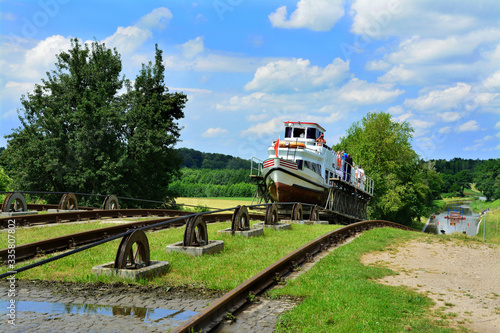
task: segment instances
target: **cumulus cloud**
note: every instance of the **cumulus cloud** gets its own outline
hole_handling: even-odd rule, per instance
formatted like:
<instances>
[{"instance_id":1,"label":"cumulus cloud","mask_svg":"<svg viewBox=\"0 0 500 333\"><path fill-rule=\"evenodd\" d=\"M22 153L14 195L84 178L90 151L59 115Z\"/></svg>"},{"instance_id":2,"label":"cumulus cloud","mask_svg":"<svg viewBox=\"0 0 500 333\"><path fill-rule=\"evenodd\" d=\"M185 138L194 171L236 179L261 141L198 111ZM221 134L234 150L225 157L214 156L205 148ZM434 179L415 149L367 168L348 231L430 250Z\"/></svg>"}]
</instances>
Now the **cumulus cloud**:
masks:
<instances>
[{"instance_id":1,"label":"cumulus cloud","mask_svg":"<svg viewBox=\"0 0 500 333\"><path fill-rule=\"evenodd\" d=\"M415 110L424 111L431 111L451 109L457 107L465 101L471 90L471 86L465 83L458 82L456 86L441 90L434 90L422 96L412 99L405 99L404 105Z\"/></svg>"},{"instance_id":2,"label":"cumulus cloud","mask_svg":"<svg viewBox=\"0 0 500 333\"><path fill-rule=\"evenodd\" d=\"M305 91L327 86L332 86L346 79L349 74L349 61L344 61L338 58L334 59L332 63L323 68L316 66L311 66L310 61L302 58L296 59L292 59L275 61L258 68L254 76L253 80L245 85L245 90L276 91Z\"/></svg>"},{"instance_id":3,"label":"cumulus cloud","mask_svg":"<svg viewBox=\"0 0 500 333\"><path fill-rule=\"evenodd\" d=\"M164 7L160 7L155 9L149 13L140 18L136 26L141 28L150 30L153 29L158 29L160 30L165 28L173 17L172 13L169 9Z\"/></svg>"},{"instance_id":4,"label":"cumulus cloud","mask_svg":"<svg viewBox=\"0 0 500 333\"><path fill-rule=\"evenodd\" d=\"M445 122L454 122L460 119L463 116L458 112L446 112L442 113L439 113L438 116Z\"/></svg>"},{"instance_id":5,"label":"cumulus cloud","mask_svg":"<svg viewBox=\"0 0 500 333\"><path fill-rule=\"evenodd\" d=\"M393 36L407 36L418 35L424 37L444 37L455 34L459 34L498 24L498 13L500 9L500 1L487 1L488 12L485 12L484 7L472 1L462 1L444 0L440 1L426 0L419 1L407 0L390 1L384 0L353 0L350 13L354 19L351 29L352 33L363 35L378 39Z\"/></svg>"},{"instance_id":6,"label":"cumulus cloud","mask_svg":"<svg viewBox=\"0 0 500 333\"><path fill-rule=\"evenodd\" d=\"M476 131L479 130L479 124L477 121L473 120L470 121L465 123L459 126L456 130L457 133Z\"/></svg>"},{"instance_id":7,"label":"cumulus cloud","mask_svg":"<svg viewBox=\"0 0 500 333\"><path fill-rule=\"evenodd\" d=\"M206 138L221 137L222 137L228 134L229 132L228 130L220 128L208 128L203 134L202 132L202 137Z\"/></svg>"},{"instance_id":8,"label":"cumulus cloud","mask_svg":"<svg viewBox=\"0 0 500 333\"><path fill-rule=\"evenodd\" d=\"M394 89L392 85L386 84L370 83L354 78L352 80L342 87L339 91L339 98L344 101L351 102L356 104L363 105L386 103L392 102L396 97L404 93L404 90Z\"/></svg>"},{"instance_id":9,"label":"cumulus cloud","mask_svg":"<svg viewBox=\"0 0 500 333\"><path fill-rule=\"evenodd\" d=\"M151 29L163 29L169 22L172 17L170 10L164 7L160 7L155 9L149 13L140 18L136 25L124 27L118 27L115 33L102 41L109 46L117 49L121 54L130 54L137 50L144 43L153 36Z\"/></svg>"},{"instance_id":10,"label":"cumulus cloud","mask_svg":"<svg viewBox=\"0 0 500 333\"><path fill-rule=\"evenodd\" d=\"M441 128L437 131L440 133L443 134L449 134L451 132L452 128L450 126L446 126Z\"/></svg>"},{"instance_id":11,"label":"cumulus cloud","mask_svg":"<svg viewBox=\"0 0 500 333\"><path fill-rule=\"evenodd\" d=\"M287 7L285 6L280 7L268 16L273 27L280 28L305 28L316 31L328 31L333 28L337 21L344 16L344 8L342 0L301 0L297 3L297 7L287 20Z\"/></svg>"},{"instance_id":12,"label":"cumulus cloud","mask_svg":"<svg viewBox=\"0 0 500 333\"><path fill-rule=\"evenodd\" d=\"M181 46L183 54L186 58L191 59L197 55L204 52L204 38L199 36L192 40L190 40L183 44Z\"/></svg>"}]
</instances>

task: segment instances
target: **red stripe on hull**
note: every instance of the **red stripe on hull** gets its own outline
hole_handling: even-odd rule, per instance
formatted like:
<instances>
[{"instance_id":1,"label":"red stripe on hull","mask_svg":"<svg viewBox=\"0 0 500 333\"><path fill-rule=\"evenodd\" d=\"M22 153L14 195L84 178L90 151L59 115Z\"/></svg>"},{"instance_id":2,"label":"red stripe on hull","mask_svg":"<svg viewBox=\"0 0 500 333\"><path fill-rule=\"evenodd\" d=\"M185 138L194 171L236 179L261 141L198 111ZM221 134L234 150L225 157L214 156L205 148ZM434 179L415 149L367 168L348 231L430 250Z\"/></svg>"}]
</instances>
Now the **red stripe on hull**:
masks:
<instances>
[{"instance_id":1,"label":"red stripe on hull","mask_svg":"<svg viewBox=\"0 0 500 333\"><path fill-rule=\"evenodd\" d=\"M309 190L305 188L300 187L292 186L279 182L272 182L268 185L268 189L272 198L278 202L299 202L322 205L326 199L328 193L326 190L322 193L317 191Z\"/></svg>"}]
</instances>

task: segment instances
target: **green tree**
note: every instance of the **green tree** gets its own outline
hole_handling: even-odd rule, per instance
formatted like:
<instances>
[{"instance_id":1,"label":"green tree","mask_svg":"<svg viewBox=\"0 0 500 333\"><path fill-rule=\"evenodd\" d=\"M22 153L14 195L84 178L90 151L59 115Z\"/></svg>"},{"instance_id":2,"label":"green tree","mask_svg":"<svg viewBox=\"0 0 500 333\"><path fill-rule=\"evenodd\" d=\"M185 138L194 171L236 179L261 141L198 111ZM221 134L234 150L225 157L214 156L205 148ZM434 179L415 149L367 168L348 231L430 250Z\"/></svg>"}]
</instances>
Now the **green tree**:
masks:
<instances>
[{"instance_id":1,"label":"green tree","mask_svg":"<svg viewBox=\"0 0 500 333\"><path fill-rule=\"evenodd\" d=\"M165 68L163 64L162 53L156 44L155 62L144 65L136 78L133 91L130 88L125 99L128 106L128 110L125 116L126 121L127 165L126 179L134 180L128 183L128 190L136 197L165 199L168 195L168 185L174 176L178 174L180 165L182 161L178 153L173 149L179 138L181 129L176 121L184 117L183 109L187 100L186 94L178 93L170 93L164 82L164 74Z\"/></svg>"},{"instance_id":2,"label":"green tree","mask_svg":"<svg viewBox=\"0 0 500 333\"><path fill-rule=\"evenodd\" d=\"M489 159L491 160L484 161L481 165L477 166L473 175L473 180L476 184L476 188L484 194L488 200L496 199L500 198L500 159Z\"/></svg>"},{"instance_id":3,"label":"green tree","mask_svg":"<svg viewBox=\"0 0 500 333\"><path fill-rule=\"evenodd\" d=\"M353 161L363 167L367 175L373 178L375 182L374 196L369 205L372 218L388 220L410 225L412 219L420 217L423 213L430 192L428 187L422 180L418 156L412 148L410 141L412 137L413 130L408 122L397 122L391 119L391 115L383 112L373 112L367 114L360 122L356 122L348 129L346 137L342 137L340 143L336 146L335 150L345 149L353 157Z\"/></svg>"},{"instance_id":4,"label":"green tree","mask_svg":"<svg viewBox=\"0 0 500 333\"><path fill-rule=\"evenodd\" d=\"M180 131L174 120L183 116L182 110L186 100L183 94L168 94L163 84L163 69L157 65L161 52L157 49L155 66L144 66L134 88L121 76L122 65L120 55L99 42L81 45L78 39L73 39L71 49L58 54L54 70L47 73L47 78L35 86L33 93L23 96L21 101L23 108L18 112L22 125L7 137L8 145L2 156L7 162L7 172L13 179L14 189L57 191L86 192L96 194L115 194L161 200L165 192L152 190L159 186L167 187L166 180L180 162L172 150ZM151 177L142 174L153 172L159 178L151 182ZM126 85L128 92L121 96L119 92ZM167 155L171 157L168 163L163 164ZM156 158L151 157L157 152L162 152ZM142 185L146 190L140 191Z\"/></svg>"},{"instance_id":5,"label":"green tree","mask_svg":"<svg viewBox=\"0 0 500 333\"><path fill-rule=\"evenodd\" d=\"M3 168L0 167L0 191L9 191L9 185L11 181L11 180L5 173L3 169Z\"/></svg>"},{"instance_id":6,"label":"green tree","mask_svg":"<svg viewBox=\"0 0 500 333\"><path fill-rule=\"evenodd\" d=\"M464 169L455 174L455 179L456 183L460 186L461 189L460 192L463 197L465 188L471 189L471 184L473 180L473 176L472 172L467 169Z\"/></svg>"}]
</instances>

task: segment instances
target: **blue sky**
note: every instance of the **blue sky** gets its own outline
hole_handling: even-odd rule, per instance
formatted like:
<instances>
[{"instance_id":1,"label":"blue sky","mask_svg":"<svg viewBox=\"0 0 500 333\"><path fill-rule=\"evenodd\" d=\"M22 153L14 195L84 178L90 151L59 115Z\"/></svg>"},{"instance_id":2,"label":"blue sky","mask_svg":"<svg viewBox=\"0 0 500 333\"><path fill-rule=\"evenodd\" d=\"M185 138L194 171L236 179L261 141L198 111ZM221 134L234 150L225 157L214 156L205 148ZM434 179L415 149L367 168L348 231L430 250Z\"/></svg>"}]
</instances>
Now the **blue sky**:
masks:
<instances>
[{"instance_id":1,"label":"blue sky","mask_svg":"<svg viewBox=\"0 0 500 333\"><path fill-rule=\"evenodd\" d=\"M328 144L336 144L352 123L360 120L370 111L385 111L392 114L394 121L408 121L415 130L412 145L423 159L450 159L456 157L477 159L498 158L500 154L500 1L406 0L300 0L262 1L228 0L193 1L86 1L64 0L14 1L0 0L0 146L7 146L4 136L20 125L17 115L21 96L31 91L53 67L56 54L70 47L70 39L75 37L85 41L97 40L117 49L122 56L124 77L134 80L142 64L154 60L154 43L164 51L166 70L165 82L171 91L183 91L188 97L179 146L249 158L253 156L265 159L268 145L282 134L282 121L314 121L327 129L325 136Z\"/></svg>"}]
</instances>

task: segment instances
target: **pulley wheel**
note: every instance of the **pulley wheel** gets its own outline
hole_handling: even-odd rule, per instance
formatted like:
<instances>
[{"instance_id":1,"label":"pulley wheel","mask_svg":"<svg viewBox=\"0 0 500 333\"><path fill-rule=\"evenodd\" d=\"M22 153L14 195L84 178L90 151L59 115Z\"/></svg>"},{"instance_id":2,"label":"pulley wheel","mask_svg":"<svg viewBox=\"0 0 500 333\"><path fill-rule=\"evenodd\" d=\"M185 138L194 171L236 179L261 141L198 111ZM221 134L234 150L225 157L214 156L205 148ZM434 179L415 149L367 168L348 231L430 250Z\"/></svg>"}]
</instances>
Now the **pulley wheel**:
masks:
<instances>
[{"instance_id":1,"label":"pulley wheel","mask_svg":"<svg viewBox=\"0 0 500 333\"><path fill-rule=\"evenodd\" d=\"M193 216L189 218L186 224L183 241L183 246L203 246L208 244L208 235L207 228L206 224L201 215Z\"/></svg>"},{"instance_id":2,"label":"pulley wheel","mask_svg":"<svg viewBox=\"0 0 500 333\"><path fill-rule=\"evenodd\" d=\"M265 224L268 225L274 225L278 224L278 210L276 204L273 203L273 204L267 206L266 211L265 220Z\"/></svg>"},{"instance_id":3,"label":"pulley wheel","mask_svg":"<svg viewBox=\"0 0 500 333\"><path fill-rule=\"evenodd\" d=\"M232 230L235 231L240 231L249 230L250 228L250 219L247 207L243 205L236 208L234 214L233 212L232 221Z\"/></svg>"},{"instance_id":4,"label":"pulley wheel","mask_svg":"<svg viewBox=\"0 0 500 333\"><path fill-rule=\"evenodd\" d=\"M303 210L302 205L301 203L297 203L293 206L292 213L292 220L302 220L303 218Z\"/></svg>"},{"instance_id":5,"label":"pulley wheel","mask_svg":"<svg viewBox=\"0 0 500 333\"><path fill-rule=\"evenodd\" d=\"M59 205L58 209L61 210L78 210L78 205L76 195L73 193L67 193L62 196L62 197L59 203Z\"/></svg>"},{"instance_id":6,"label":"pulley wheel","mask_svg":"<svg viewBox=\"0 0 500 333\"><path fill-rule=\"evenodd\" d=\"M310 213L309 220L312 221L318 221L319 219L319 210L317 205L316 205L311 208Z\"/></svg>"},{"instance_id":7,"label":"pulley wheel","mask_svg":"<svg viewBox=\"0 0 500 333\"><path fill-rule=\"evenodd\" d=\"M108 195L105 199L103 203L103 210L114 210L119 209L119 207L118 198L114 195Z\"/></svg>"},{"instance_id":8,"label":"pulley wheel","mask_svg":"<svg viewBox=\"0 0 500 333\"><path fill-rule=\"evenodd\" d=\"M15 192L7 195L2 205L2 212L22 212L27 211L27 204L25 199L23 195L19 192Z\"/></svg>"},{"instance_id":9,"label":"pulley wheel","mask_svg":"<svg viewBox=\"0 0 500 333\"><path fill-rule=\"evenodd\" d=\"M117 252L115 259L115 268L120 269L137 269L151 265L150 264L150 251L148 239L144 231L140 230L136 230L127 236L123 237Z\"/></svg>"}]
</instances>

